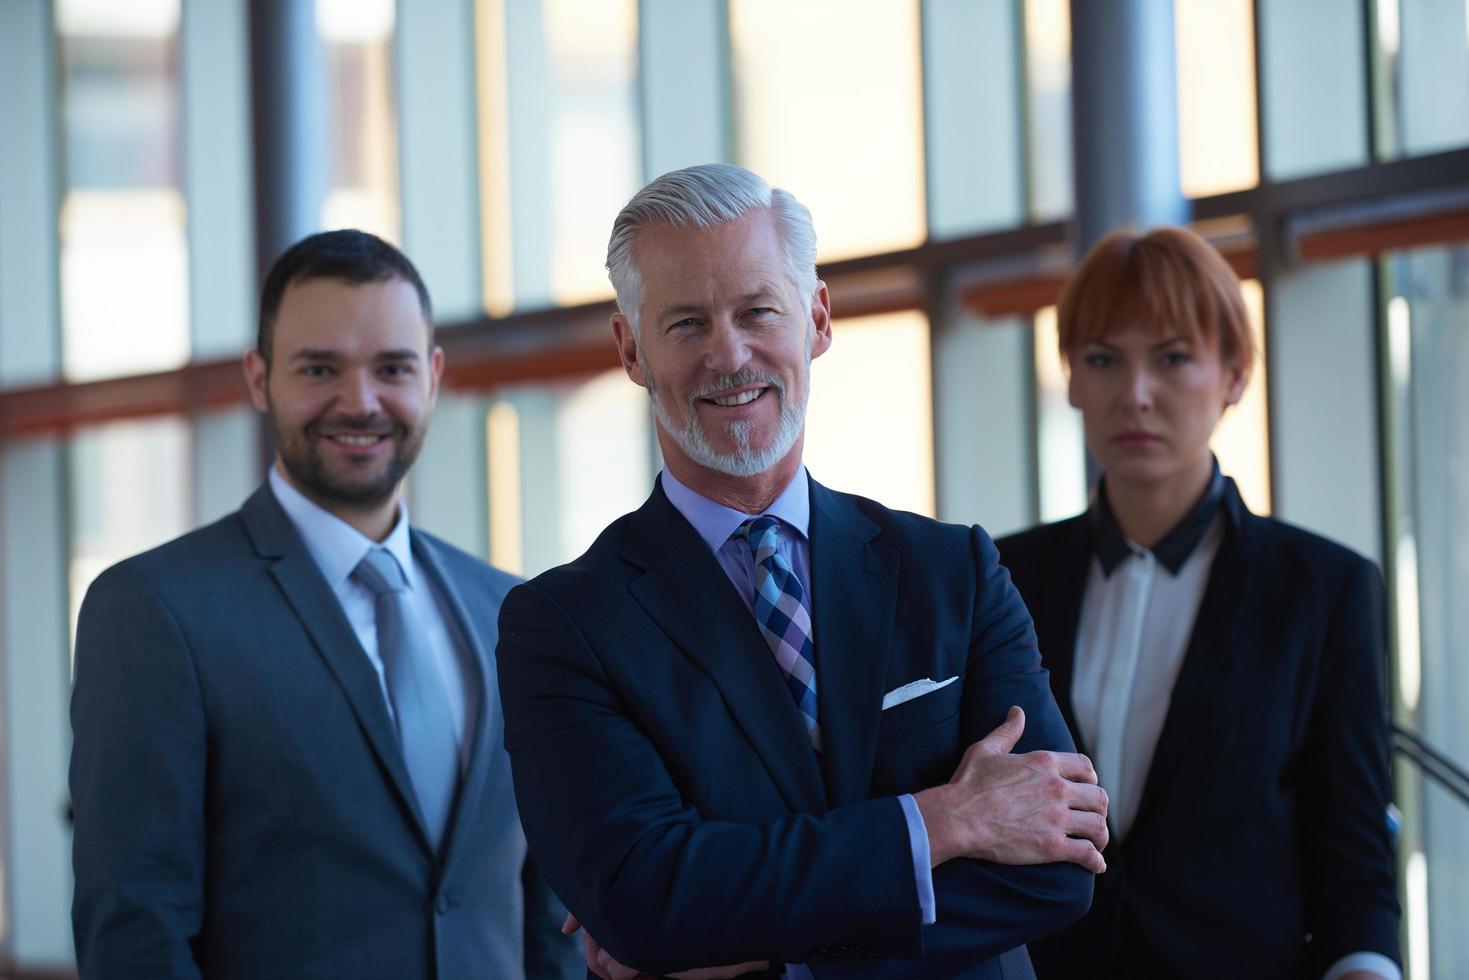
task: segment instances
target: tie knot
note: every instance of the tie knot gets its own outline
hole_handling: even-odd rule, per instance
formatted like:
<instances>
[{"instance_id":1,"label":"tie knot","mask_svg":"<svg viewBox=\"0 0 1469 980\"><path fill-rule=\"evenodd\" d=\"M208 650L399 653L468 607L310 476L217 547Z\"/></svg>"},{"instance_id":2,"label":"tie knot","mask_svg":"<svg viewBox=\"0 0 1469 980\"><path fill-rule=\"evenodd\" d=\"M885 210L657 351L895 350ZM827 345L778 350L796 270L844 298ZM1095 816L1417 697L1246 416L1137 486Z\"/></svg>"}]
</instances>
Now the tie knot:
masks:
<instances>
[{"instance_id":1,"label":"tie knot","mask_svg":"<svg viewBox=\"0 0 1469 980\"><path fill-rule=\"evenodd\" d=\"M396 558L384 548L372 548L365 556L353 571L352 577L363 585L377 597L396 592L406 591L406 578Z\"/></svg>"},{"instance_id":2,"label":"tie knot","mask_svg":"<svg viewBox=\"0 0 1469 980\"><path fill-rule=\"evenodd\" d=\"M780 520L767 514L744 521L731 536L745 539L758 559L761 549L771 551L775 550Z\"/></svg>"}]
</instances>

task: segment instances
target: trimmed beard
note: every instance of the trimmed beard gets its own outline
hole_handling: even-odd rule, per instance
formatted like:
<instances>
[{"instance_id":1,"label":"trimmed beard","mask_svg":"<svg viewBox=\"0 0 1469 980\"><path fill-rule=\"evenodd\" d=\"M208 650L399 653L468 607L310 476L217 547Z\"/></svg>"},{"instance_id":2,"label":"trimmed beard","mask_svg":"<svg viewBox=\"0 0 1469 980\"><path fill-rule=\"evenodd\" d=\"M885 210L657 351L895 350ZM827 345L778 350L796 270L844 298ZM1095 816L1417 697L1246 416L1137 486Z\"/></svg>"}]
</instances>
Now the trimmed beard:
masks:
<instances>
[{"instance_id":1,"label":"trimmed beard","mask_svg":"<svg viewBox=\"0 0 1469 980\"><path fill-rule=\"evenodd\" d=\"M803 393L799 403L789 401L783 380L773 375L745 369L733 374L716 376L711 383L687 395L687 421L681 428L671 418L653 374L642 357L651 402L658 422L692 461L707 469L738 478L751 477L767 471L786 456L802 434L810 388L811 337L808 333L805 355ZM714 448L699 416L697 402L718 392L749 385L764 385L776 391L781 399L776 432L763 450L753 449L750 440L754 424L749 421L730 422L725 430L737 445L733 452L720 452Z\"/></svg>"},{"instance_id":2,"label":"trimmed beard","mask_svg":"<svg viewBox=\"0 0 1469 980\"><path fill-rule=\"evenodd\" d=\"M426 426L410 430L401 424L383 419L317 419L298 430L287 429L271 410L270 420L279 456L285 468L298 485L317 501L357 509L371 508L382 504L392 497L419 454L426 434ZM327 423L335 430L384 435L393 441L393 450L380 476L375 478L355 479L333 471L323 457L315 431Z\"/></svg>"}]
</instances>

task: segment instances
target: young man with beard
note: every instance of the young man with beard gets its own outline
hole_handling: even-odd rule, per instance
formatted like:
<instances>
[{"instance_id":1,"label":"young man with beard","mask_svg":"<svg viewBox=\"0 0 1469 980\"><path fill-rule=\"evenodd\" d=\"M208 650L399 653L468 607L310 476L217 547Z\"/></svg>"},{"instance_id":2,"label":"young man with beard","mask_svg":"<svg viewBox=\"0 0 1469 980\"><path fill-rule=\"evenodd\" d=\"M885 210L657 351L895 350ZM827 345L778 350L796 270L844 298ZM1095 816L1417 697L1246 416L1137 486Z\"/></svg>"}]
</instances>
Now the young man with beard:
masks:
<instances>
[{"instance_id":1,"label":"young man with beard","mask_svg":"<svg viewBox=\"0 0 1469 980\"><path fill-rule=\"evenodd\" d=\"M443 351L433 344L429 295L410 261L390 245L360 231L309 236L279 257L263 287L257 347L245 356L245 375L255 407L268 415L278 452L266 483L234 515L106 570L89 589L78 624L71 780L75 811L73 920L79 968L83 978L361 978L568 977L582 974L575 944L559 936L560 908L529 865L511 791L493 663L498 606L515 579L411 526L397 489L421 448L443 369Z\"/></svg>"},{"instance_id":2,"label":"young man with beard","mask_svg":"<svg viewBox=\"0 0 1469 980\"><path fill-rule=\"evenodd\" d=\"M781 970L789 977L1033 977L1024 944L1084 913L1106 841L1106 799L1086 758L1076 755L1041 668L1030 619L985 533L903 513L818 485L801 463L811 361L833 343L828 292L815 273L815 237L806 208L741 167L708 165L664 175L636 194L615 220L607 260L620 307L611 324L626 374L651 394L665 467L647 503L608 527L584 556L512 590L502 609L498 665L517 795L533 854L582 925L589 967L608 978L694 969L703 977Z\"/></svg>"}]
</instances>

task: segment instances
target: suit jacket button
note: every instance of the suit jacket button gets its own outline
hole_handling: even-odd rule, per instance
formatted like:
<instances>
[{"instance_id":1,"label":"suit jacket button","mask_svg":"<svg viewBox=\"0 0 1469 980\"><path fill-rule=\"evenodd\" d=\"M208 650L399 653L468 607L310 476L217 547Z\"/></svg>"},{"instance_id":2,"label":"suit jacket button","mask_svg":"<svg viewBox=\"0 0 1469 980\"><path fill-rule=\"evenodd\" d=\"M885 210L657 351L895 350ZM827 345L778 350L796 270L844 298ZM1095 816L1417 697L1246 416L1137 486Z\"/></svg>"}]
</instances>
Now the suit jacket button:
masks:
<instances>
[{"instance_id":1,"label":"suit jacket button","mask_svg":"<svg viewBox=\"0 0 1469 980\"><path fill-rule=\"evenodd\" d=\"M434 907L437 913L442 916L446 914L451 906L451 897L446 893L441 893L437 895Z\"/></svg>"}]
</instances>

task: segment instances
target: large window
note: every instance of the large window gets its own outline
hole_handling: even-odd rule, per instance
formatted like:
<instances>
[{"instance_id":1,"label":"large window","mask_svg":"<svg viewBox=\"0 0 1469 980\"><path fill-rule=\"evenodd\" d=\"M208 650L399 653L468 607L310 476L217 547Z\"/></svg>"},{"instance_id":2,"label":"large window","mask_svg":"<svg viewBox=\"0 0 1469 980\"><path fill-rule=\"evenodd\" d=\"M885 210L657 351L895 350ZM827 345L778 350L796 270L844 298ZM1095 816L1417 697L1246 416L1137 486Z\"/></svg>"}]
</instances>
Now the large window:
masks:
<instances>
[{"instance_id":1,"label":"large window","mask_svg":"<svg viewBox=\"0 0 1469 980\"><path fill-rule=\"evenodd\" d=\"M874 498L888 506L932 516L935 508L929 326L926 318L917 312L834 321L834 342L824 355L813 361L805 458L813 476L833 488Z\"/></svg>"},{"instance_id":2,"label":"large window","mask_svg":"<svg viewBox=\"0 0 1469 980\"><path fill-rule=\"evenodd\" d=\"M93 0L58 0L55 8L61 61L66 185L60 213L63 369L67 379L78 381L176 368L189 359L189 288L185 205L180 185L177 41L180 10L178 0L145 0L120 5Z\"/></svg>"},{"instance_id":3,"label":"large window","mask_svg":"<svg viewBox=\"0 0 1469 980\"><path fill-rule=\"evenodd\" d=\"M582 554L610 521L640 506L650 491L655 471L651 411L647 394L618 368L589 379L505 388L498 392L487 414L489 539L491 560L501 567L530 576Z\"/></svg>"},{"instance_id":4,"label":"large window","mask_svg":"<svg viewBox=\"0 0 1469 980\"><path fill-rule=\"evenodd\" d=\"M1186 196L1195 197L1252 187L1258 182L1254 69L1253 0L1176 0L1175 23L1181 185Z\"/></svg>"},{"instance_id":5,"label":"large window","mask_svg":"<svg viewBox=\"0 0 1469 980\"><path fill-rule=\"evenodd\" d=\"M821 260L913 246L925 238L925 219L921 81L918 4L878 0L730 0L737 160L799 197L815 215Z\"/></svg>"},{"instance_id":6,"label":"large window","mask_svg":"<svg viewBox=\"0 0 1469 980\"><path fill-rule=\"evenodd\" d=\"M1376 35L1379 72L1376 81L1380 155L1388 157L1429 153L1469 145L1469 42L1469 5L1452 0L1379 0L1374 4L1377 14Z\"/></svg>"},{"instance_id":7,"label":"large window","mask_svg":"<svg viewBox=\"0 0 1469 980\"><path fill-rule=\"evenodd\" d=\"M1469 702L1469 662L1464 653L1469 630L1469 548L1469 426L1469 391L1462 382L1469 374L1469 246L1401 252L1386 261L1386 373L1391 513L1389 527L1397 667L1395 696L1400 717L1454 759L1469 759L1469 731L1462 723L1463 706ZM1462 910L1469 905L1469 845L1464 836L1465 807L1436 784L1404 772L1402 781L1415 791L1399 797L1411 818L1405 836L1406 919L1415 976L1457 977L1469 970L1469 939L1462 927Z\"/></svg>"},{"instance_id":8,"label":"large window","mask_svg":"<svg viewBox=\"0 0 1469 980\"><path fill-rule=\"evenodd\" d=\"M612 293L603 268L607 236L617 211L641 184L637 98L637 6L634 0L479 0L477 6L480 64L479 81L486 304L492 313L605 298Z\"/></svg>"},{"instance_id":9,"label":"large window","mask_svg":"<svg viewBox=\"0 0 1469 980\"><path fill-rule=\"evenodd\" d=\"M184 419L168 417L146 421L112 423L78 432L69 445L69 480L71 488L71 620L73 627L87 588L101 571L124 558L156 546L186 531L193 523L189 425Z\"/></svg>"},{"instance_id":10,"label":"large window","mask_svg":"<svg viewBox=\"0 0 1469 980\"><path fill-rule=\"evenodd\" d=\"M316 23L327 54L327 99L331 138L329 143L330 173L321 219L323 228L360 228L396 242L400 237L399 201L391 51L395 20L395 0L316 0Z\"/></svg>"}]
</instances>

